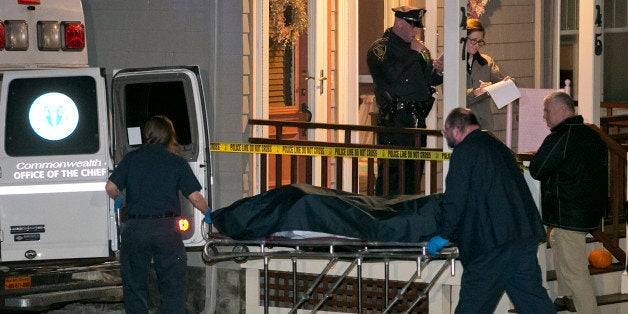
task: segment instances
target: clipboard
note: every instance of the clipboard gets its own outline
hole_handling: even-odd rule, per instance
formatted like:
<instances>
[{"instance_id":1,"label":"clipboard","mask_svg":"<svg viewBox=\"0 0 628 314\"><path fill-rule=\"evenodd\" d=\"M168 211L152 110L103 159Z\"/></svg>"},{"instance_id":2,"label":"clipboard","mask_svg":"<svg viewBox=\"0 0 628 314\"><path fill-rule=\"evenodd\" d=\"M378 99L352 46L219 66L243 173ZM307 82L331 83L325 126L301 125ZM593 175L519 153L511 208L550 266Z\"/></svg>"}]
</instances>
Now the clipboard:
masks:
<instances>
[{"instance_id":1,"label":"clipboard","mask_svg":"<svg viewBox=\"0 0 628 314\"><path fill-rule=\"evenodd\" d=\"M488 95L492 98L498 109L502 108L513 101L521 97L521 93L512 80L508 79L509 80L503 80L497 83L488 86L484 88Z\"/></svg>"}]
</instances>

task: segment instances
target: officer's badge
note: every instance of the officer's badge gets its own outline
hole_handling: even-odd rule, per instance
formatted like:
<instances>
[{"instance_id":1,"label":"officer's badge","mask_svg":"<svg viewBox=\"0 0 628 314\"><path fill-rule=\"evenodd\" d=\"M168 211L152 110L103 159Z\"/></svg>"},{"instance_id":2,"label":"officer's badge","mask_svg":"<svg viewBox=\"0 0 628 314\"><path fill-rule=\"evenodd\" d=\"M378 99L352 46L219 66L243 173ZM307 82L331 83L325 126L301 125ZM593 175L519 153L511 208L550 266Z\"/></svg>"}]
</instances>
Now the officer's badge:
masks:
<instances>
[{"instance_id":1,"label":"officer's badge","mask_svg":"<svg viewBox=\"0 0 628 314\"><path fill-rule=\"evenodd\" d=\"M380 62L383 62L386 51L387 46L384 44L377 44L377 45L373 47L373 53L377 58Z\"/></svg>"}]
</instances>

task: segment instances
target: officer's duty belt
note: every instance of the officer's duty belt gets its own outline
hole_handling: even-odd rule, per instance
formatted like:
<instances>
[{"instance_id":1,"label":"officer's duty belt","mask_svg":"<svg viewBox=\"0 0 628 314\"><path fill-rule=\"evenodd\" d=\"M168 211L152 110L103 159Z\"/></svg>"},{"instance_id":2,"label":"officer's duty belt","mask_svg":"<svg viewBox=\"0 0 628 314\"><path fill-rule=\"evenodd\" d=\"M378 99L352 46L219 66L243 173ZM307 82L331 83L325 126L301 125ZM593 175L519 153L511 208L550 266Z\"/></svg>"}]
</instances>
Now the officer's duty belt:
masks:
<instances>
[{"instance_id":1,"label":"officer's duty belt","mask_svg":"<svg viewBox=\"0 0 628 314\"><path fill-rule=\"evenodd\" d=\"M386 107L394 113L399 111L403 111L403 110L414 113L422 113L422 112L426 106L426 102L420 101L398 101L398 102L390 104L390 105Z\"/></svg>"},{"instance_id":2,"label":"officer's duty belt","mask_svg":"<svg viewBox=\"0 0 628 314\"><path fill-rule=\"evenodd\" d=\"M410 110L414 109L415 106L419 106L422 105L418 102L398 102L396 105L396 109L397 111L409 109Z\"/></svg>"},{"instance_id":3,"label":"officer's duty belt","mask_svg":"<svg viewBox=\"0 0 628 314\"><path fill-rule=\"evenodd\" d=\"M179 215L171 212L166 212L168 213L150 215L140 214L130 214L126 217L129 219L153 219L168 218L179 217Z\"/></svg>"}]
</instances>

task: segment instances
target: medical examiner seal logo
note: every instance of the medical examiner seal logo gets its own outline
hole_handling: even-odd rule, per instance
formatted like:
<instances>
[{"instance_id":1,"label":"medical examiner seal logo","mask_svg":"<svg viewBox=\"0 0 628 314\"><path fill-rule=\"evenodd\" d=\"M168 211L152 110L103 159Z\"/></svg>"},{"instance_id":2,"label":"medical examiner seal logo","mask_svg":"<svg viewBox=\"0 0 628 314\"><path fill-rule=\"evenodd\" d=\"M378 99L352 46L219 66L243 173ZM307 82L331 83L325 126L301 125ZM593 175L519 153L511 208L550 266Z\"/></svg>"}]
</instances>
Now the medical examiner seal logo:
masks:
<instances>
[{"instance_id":1,"label":"medical examiner seal logo","mask_svg":"<svg viewBox=\"0 0 628 314\"><path fill-rule=\"evenodd\" d=\"M29 119L30 125L35 132L41 137L48 140L55 141L63 139L72 134L78 125L79 117L77 106L72 99L65 95L57 92L50 92L42 95L36 98L29 109Z\"/></svg>"}]
</instances>

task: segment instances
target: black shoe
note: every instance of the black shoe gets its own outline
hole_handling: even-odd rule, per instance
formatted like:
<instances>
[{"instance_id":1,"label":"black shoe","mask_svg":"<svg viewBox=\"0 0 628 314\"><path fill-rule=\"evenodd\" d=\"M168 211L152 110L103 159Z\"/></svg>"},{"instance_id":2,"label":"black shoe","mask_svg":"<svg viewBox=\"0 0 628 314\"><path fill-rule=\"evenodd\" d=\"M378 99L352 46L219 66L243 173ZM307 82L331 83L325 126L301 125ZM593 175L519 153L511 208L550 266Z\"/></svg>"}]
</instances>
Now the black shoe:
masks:
<instances>
[{"instance_id":1,"label":"black shoe","mask_svg":"<svg viewBox=\"0 0 628 314\"><path fill-rule=\"evenodd\" d=\"M563 297L555 299L554 301L554 305L557 312L560 311L564 311L566 310L570 312L576 312L576 309L572 299L566 296L563 296Z\"/></svg>"}]
</instances>

